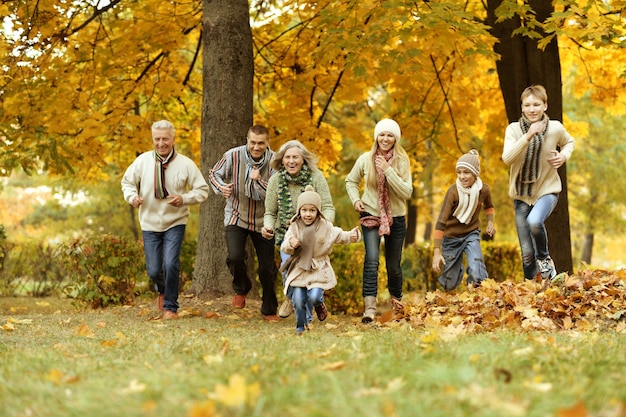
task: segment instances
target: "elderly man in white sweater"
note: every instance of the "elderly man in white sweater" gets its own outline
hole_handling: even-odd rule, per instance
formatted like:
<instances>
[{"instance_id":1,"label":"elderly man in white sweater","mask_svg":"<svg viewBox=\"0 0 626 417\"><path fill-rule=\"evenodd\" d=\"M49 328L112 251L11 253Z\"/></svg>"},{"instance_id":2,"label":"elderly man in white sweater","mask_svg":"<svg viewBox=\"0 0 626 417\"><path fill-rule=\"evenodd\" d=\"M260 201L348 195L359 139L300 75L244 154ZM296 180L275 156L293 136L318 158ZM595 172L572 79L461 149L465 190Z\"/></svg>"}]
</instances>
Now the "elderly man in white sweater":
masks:
<instances>
[{"instance_id":1,"label":"elderly man in white sweater","mask_svg":"<svg viewBox=\"0 0 626 417\"><path fill-rule=\"evenodd\" d=\"M135 208L139 208L139 219L143 237L147 272L158 293L157 304L159 310L164 311L163 319L177 319L180 270L180 253L189 214L189 205L203 203L208 197L209 187L197 165L189 158L177 153L174 148L175 128L169 121L161 120L152 124L152 136L154 149L140 154L127 169L121 182L124 199Z\"/></svg>"}]
</instances>

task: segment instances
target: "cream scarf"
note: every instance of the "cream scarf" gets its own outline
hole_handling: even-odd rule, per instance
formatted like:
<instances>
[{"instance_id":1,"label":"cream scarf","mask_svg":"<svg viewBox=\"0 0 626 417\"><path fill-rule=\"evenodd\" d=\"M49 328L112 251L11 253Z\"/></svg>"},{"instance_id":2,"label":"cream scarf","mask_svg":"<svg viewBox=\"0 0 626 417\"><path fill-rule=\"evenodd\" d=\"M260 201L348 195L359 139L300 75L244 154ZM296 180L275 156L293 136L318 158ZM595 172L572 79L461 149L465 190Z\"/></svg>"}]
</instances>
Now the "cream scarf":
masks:
<instances>
[{"instance_id":1,"label":"cream scarf","mask_svg":"<svg viewBox=\"0 0 626 417\"><path fill-rule=\"evenodd\" d=\"M456 184L459 197L459 203L457 208L453 214L461 223L468 224L470 221L478 205L480 191L484 185L478 176L472 186L468 188L462 186L461 182L457 178Z\"/></svg>"}]
</instances>

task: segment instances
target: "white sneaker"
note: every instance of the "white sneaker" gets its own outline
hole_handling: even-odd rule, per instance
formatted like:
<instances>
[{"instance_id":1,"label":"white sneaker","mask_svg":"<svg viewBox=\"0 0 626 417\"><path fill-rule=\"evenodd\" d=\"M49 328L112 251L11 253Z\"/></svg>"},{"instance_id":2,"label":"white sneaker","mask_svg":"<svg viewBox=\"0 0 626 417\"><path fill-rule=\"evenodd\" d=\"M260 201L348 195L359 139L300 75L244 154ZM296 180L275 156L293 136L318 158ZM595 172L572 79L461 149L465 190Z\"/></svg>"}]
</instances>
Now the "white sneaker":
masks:
<instances>
[{"instance_id":1,"label":"white sneaker","mask_svg":"<svg viewBox=\"0 0 626 417\"><path fill-rule=\"evenodd\" d=\"M280 306L278 311L278 315L282 318L286 318L290 316L293 311L293 305L291 300L286 298Z\"/></svg>"},{"instance_id":2,"label":"white sneaker","mask_svg":"<svg viewBox=\"0 0 626 417\"><path fill-rule=\"evenodd\" d=\"M556 276L556 272L555 265L552 259L549 256L543 260L537 260L538 267L542 277L542 279L552 279Z\"/></svg>"}]
</instances>

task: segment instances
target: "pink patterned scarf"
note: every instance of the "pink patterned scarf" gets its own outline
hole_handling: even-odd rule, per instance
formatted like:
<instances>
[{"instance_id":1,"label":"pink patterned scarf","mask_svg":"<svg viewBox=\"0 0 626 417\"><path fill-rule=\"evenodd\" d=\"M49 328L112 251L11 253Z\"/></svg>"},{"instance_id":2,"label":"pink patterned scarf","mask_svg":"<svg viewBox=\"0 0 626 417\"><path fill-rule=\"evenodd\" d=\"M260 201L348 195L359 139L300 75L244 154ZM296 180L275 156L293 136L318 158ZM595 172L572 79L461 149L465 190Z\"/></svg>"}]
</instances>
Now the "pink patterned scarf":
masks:
<instances>
[{"instance_id":1,"label":"pink patterned scarf","mask_svg":"<svg viewBox=\"0 0 626 417\"><path fill-rule=\"evenodd\" d=\"M379 236L388 235L390 234L390 228L393 222L393 217L392 217L388 186L386 178L382 170L376 167L376 171L378 176L378 200L380 212L380 217ZM393 149L385 155L378 148L374 156L382 155L389 164L394 155L394 151Z\"/></svg>"}]
</instances>

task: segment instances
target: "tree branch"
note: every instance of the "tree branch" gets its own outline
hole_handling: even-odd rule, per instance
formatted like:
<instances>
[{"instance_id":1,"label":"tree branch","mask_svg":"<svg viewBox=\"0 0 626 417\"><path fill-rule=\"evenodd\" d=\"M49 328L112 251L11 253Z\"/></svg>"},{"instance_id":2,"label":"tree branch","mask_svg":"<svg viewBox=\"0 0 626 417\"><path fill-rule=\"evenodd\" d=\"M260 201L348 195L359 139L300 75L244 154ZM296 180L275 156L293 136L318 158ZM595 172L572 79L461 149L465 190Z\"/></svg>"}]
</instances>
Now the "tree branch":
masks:
<instances>
[{"instance_id":1,"label":"tree branch","mask_svg":"<svg viewBox=\"0 0 626 417\"><path fill-rule=\"evenodd\" d=\"M449 101L448 96L440 76L440 72L437 68L434 58L431 53L430 57L436 76L442 92L444 96L444 102L448 110L454 130L454 134L456 143L459 150L463 152L462 148L461 148L458 134L458 130L454 119L454 115Z\"/></svg>"},{"instance_id":2,"label":"tree branch","mask_svg":"<svg viewBox=\"0 0 626 417\"><path fill-rule=\"evenodd\" d=\"M346 70L342 70L339 74L332 91L320 116L317 123L317 127L319 128L328 109L331 102L340 84L340 82L345 71Z\"/></svg>"}]
</instances>

